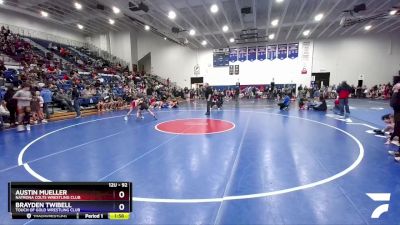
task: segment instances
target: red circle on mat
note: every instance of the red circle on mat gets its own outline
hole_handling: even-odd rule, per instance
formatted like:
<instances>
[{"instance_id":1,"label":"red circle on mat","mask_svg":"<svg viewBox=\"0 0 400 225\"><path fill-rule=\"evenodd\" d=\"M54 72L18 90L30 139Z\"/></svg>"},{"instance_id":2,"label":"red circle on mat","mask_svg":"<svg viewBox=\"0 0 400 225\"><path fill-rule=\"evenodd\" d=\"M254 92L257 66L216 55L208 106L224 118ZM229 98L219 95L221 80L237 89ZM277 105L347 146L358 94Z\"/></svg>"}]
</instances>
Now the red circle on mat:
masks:
<instances>
[{"instance_id":1,"label":"red circle on mat","mask_svg":"<svg viewBox=\"0 0 400 225\"><path fill-rule=\"evenodd\" d=\"M234 129L235 125L234 123L228 121L215 119L179 119L177 120L173 120L160 123L155 126L155 129L159 131L172 134L193 135L212 134L226 132Z\"/></svg>"}]
</instances>

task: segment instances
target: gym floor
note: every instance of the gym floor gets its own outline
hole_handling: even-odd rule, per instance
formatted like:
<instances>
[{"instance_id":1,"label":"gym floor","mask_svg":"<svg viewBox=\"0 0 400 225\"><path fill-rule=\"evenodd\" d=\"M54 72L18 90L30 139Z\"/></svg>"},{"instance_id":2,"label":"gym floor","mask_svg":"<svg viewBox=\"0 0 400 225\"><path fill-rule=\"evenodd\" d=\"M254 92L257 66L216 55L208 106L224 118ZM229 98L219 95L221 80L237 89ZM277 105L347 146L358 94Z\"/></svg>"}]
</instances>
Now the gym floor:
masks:
<instances>
[{"instance_id":1,"label":"gym floor","mask_svg":"<svg viewBox=\"0 0 400 225\"><path fill-rule=\"evenodd\" d=\"M351 115L349 120L341 119L329 112L298 111L293 104L289 111L279 111L275 103L264 100L243 100L239 102L226 102L222 110L213 110L207 120L204 102L183 103L179 109L156 110L158 121L145 112L143 121L131 116L127 122L123 118L127 111L111 112L100 115L33 126L30 132L17 133L14 129L0 132L0 224L117 224L113 221L75 220L12 220L7 210L7 183L11 181L126 181L133 182L134 202L130 220L116 222L120 224L294 224L397 224L400 220L400 166L386 151L398 149L393 145L384 145L385 138L375 136L367 131L383 126L380 116L391 111L387 101L350 100ZM391 193L390 202L374 201L365 193ZM381 204L389 204L389 210L377 219L371 219L372 212Z\"/></svg>"}]
</instances>

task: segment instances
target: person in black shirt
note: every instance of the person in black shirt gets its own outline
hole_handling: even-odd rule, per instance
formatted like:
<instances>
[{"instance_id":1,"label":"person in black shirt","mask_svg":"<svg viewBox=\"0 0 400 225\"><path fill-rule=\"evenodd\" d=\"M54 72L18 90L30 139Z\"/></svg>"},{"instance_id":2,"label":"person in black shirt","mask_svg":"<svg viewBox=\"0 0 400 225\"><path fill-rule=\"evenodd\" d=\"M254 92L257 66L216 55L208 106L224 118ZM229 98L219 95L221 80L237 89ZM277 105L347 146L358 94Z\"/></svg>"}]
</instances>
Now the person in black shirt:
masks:
<instances>
[{"instance_id":1,"label":"person in black shirt","mask_svg":"<svg viewBox=\"0 0 400 225\"><path fill-rule=\"evenodd\" d=\"M212 89L210 88L208 83L205 83L205 96L207 103L207 111L205 115L210 115L210 110L212 102L211 100L213 93Z\"/></svg>"},{"instance_id":2,"label":"person in black shirt","mask_svg":"<svg viewBox=\"0 0 400 225\"><path fill-rule=\"evenodd\" d=\"M270 82L270 87L269 94L270 98L273 98L273 94L275 89L275 84L274 79L273 77L271 84Z\"/></svg>"},{"instance_id":3,"label":"person in black shirt","mask_svg":"<svg viewBox=\"0 0 400 225\"><path fill-rule=\"evenodd\" d=\"M81 117L80 106L80 93L76 86L74 88L73 86L72 95L72 99L75 111L77 115L76 114L76 118L80 118Z\"/></svg>"},{"instance_id":4,"label":"person in black shirt","mask_svg":"<svg viewBox=\"0 0 400 225\"><path fill-rule=\"evenodd\" d=\"M326 111L327 109L327 105L325 100L322 95L321 97L320 95L319 100L320 103L312 107L314 110L319 111Z\"/></svg>"},{"instance_id":5,"label":"person in black shirt","mask_svg":"<svg viewBox=\"0 0 400 225\"><path fill-rule=\"evenodd\" d=\"M389 140L391 143L396 136L399 137L400 137L400 91L399 93L400 87L400 83L398 83L394 85L393 89L393 93L392 97L390 101L390 106L393 108L394 112L394 130ZM396 161L400 162L400 145L397 151L389 151L388 150L389 154L394 155Z\"/></svg>"},{"instance_id":6,"label":"person in black shirt","mask_svg":"<svg viewBox=\"0 0 400 225\"><path fill-rule=\"evenodd\" d=\"M240 91L240 87L238 84L235 88L235 90L234 97L237 102L239 99Z\"/></svg>"},{"instance_id":7,"label":"person in black shirt","mask_svg":"<svg viewBox=\"0 0 400 225\"><path fill-rule=\"evenodd\" d=\"M10 113L9 119L10 121L11 126L14 126L16 121L17 104L17 100L15 99L13 99L15 92L12 86L11 86L9 87L8 87L7 91L4 96L4 100L5 100L7 104L6 105L7 108Z\"/></svg>"}]
</instances>

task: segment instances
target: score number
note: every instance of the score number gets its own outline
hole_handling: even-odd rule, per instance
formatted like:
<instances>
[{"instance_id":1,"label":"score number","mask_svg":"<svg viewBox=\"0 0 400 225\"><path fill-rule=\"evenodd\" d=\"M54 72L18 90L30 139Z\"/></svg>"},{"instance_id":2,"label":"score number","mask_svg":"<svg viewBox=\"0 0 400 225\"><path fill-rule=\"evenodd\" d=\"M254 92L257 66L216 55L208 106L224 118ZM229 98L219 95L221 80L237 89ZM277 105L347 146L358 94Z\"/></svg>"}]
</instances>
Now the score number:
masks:
<instances>
[{"instance_id":1,"label":"score number","mask_svg":"<svg viewBox=\"0 0 400 225\"><path fill-rule=\"evenodd\" d=\"M114 188L120 188L118 187L124 188L128 188L128 183L117 183L113 182L115 183L109 183L109 187ZM125 191L120 191L118 192L118 196L120 199L124 199L126 195ZM118 208L120 211L124 211L125 209L125 205L124 203L120 203L118 206Z\"/></svg>"}]
</instances>

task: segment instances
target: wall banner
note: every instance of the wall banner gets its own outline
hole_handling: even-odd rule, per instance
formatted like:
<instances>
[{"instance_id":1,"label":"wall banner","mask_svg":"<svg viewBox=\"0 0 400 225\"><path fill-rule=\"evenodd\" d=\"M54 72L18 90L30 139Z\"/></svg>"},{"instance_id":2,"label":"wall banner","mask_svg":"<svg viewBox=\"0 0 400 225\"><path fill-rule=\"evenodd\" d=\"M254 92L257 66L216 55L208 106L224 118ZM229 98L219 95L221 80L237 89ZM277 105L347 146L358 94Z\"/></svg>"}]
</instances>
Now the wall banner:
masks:
<instances>
[{"instance_id":1,"label":"wall banner","mask_svg":"<svg viewBox=\"0 0 400 225\"><path fill-rule=\"evenodd\" d=\"M287 57L287 52L288 54L287 49L288 45L286 44L281 44L279 45L278 46L278 58L282 60L286 59Z\"/></svg>"},{"instance_id":2,"label":"wall banner","mask_svg":"<svg viewBox=\"0 0 400 225\"><path fill-rule=\"evenodd\" d=\"M266 58L266 47L264 46L259 46L257 49L257 59L260 61L264 61Z\"/></svg>"},{"instance_id":3,"label":"wall banner","mask_svg":"<svg viewBox=\"0 0 400 225\"><path fill-rule=\"evenodd\" d=\"M267 59L272 61L272 60L276 59L277 46L275 45L268 45L267 48Z\"/></svg>"},{"instance_id":4,"label":"wall banner","mask_svg":"<svg viewBox=\"0 0 400 225\"><path fill-rule=\"evenodd\" d=\"M243 62L247 60L247 47L241 47L243 48L239 48L238 53L238 60L241 62Z\"/></svg>"},{"instance_id":5,"label":"wall banner","mask_svg":"<svg viewBox=\"0 0 400 225\"><path fill-rule=\"evenodd\" d=\"M299 53L298 54L299 50L299 43L290 43L292 44L288 44L288 56L290 59L294 59L298 57Z\"/></svg>"},{"instance_id":6,"label":"wall banner","mask_svg":"<svg viewBox=\"0 0 400 225\"><path fill-rule=\"evenodd\" d=\"M233 63L237 61L238 59L238 49L236 48L231 48L230 51L230 55L229 59L231 63Z\"/></svg>"},{"instance_id":7,"label":"wall banner","mask_svg":"<svg viewBox=\"0 0 400 225\"><path fill-rule=\"evenodd\" d=\"M247 53L248 60L252 62L256 60L257 56L257 47L248 47L248 55Z\"/></svg>"}]
</instances>

